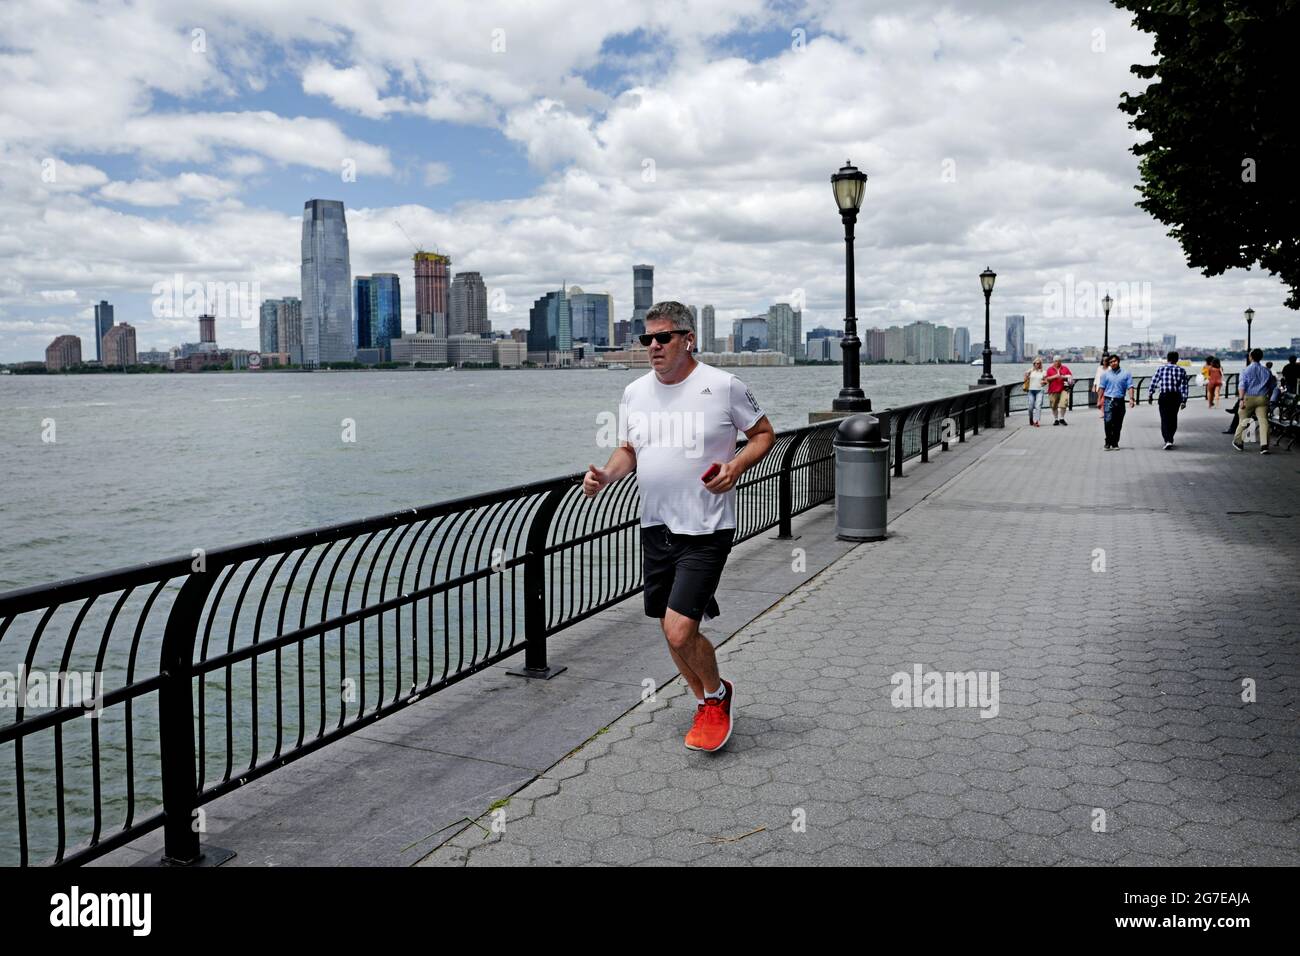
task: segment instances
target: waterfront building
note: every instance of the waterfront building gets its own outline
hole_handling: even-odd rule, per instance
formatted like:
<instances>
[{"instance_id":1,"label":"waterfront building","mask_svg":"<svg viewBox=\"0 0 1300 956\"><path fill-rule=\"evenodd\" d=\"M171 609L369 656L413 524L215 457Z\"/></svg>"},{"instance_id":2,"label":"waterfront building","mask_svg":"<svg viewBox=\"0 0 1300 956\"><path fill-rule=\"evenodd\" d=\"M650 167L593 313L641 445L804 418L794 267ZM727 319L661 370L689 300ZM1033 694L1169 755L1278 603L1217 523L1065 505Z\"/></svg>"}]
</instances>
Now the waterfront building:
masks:
<instances>
[{"instance_id":1,"label":"waterfront building","mask_svg":"<svg viewBox=\"0 0 1300 956\"><path fill-rule=\"evenodd\" d=\"M114 325L114 307L106 301L101 300L94 308L96 359L102 363L103 359L102 346L102 339Z\"/></svg>"},{"instance_id":2,"label":"waterfront building","mask_svg":"<svg viewBox=\"0 0 1300 956\"><path fill-rule=\"evenodd\" d=\"M59 371L80 365L82 361L80 338L75 335L65 334L56 337L45 351L45 363L48 371Z\"/></svg>"},{"instance_id":3,"label":"waterfront building","mask_svg":"<svg viewBox=\"0 0 1300 956\"><path fill-rule=\"evenodd\" d=\"M1005 315L1005 337L1006 345L1005 352L1014 364L1025 360L1025 345L1024 334L1025 316L1020 314Z\"/></svg>"},{"instance_id":4,"label":"waterfront building","mask_svg":"<svg viewBox=\"0 0 1300 956\"><path fill-rule=\"evenodd\" d=\"M968 362L972 359L971 352L970 330L966 327L956 327L953 334L953 357L959 361Z\"/></svg>"},{"instance_id":5,"label":"waterfront building","mask_svg":"<svg viewBox=\"0 0 1300 956\"><path fill-rule=\"evenodd\" d=\"M198 317L199 327L199 342L211 343L215 345L216 341L215 330L215 316L211 315L201 315Z\"/></svg>"},{"instance_id":6,"label":"waterfront building","mask_svg":"<svg viewBox=\"0 0 1300 956\"><path fill-rule=\"evenodd\" d=\"M449 334L449 269L451 262L449 257L436 252L417 251L413 256L415 284L417 331L445 337Z\"/></svg>"},{"instance_id":7,"label":"waterfront building","mask_svg":"<svg viewBox=\"0 0 1300 956\"><path fill-rule=\"evenodd\" d=\"M393 339L401 336L401 300L400 279L395 273L376 273L369 278L369 329L370 337L369 346L387 352Z\"/></svg>"},{"instance_id":8,"label":"waterfront building","mask_svg":"<svg viewBox=\"0 0 1300 956\"><path fill-rule=\"evenodd\" d=\"M458 272L450 285L449 300L449 335L466 334L488 336L492 332L488 313L486 285L480 273L475 271Z\"/></svg>"},{"instance_id":9,"label":"waterfront building","mask_svg":"<svg viewBox=\"0 0 1300 956\"><path fill-rule=\"evenodd\" d=\"M645 332L645 315L654 303L653 292L654 265L633 265L633 287L634 309L631 321L630 336L637 336Z\"/></svg>"},{"instance_id":10,"label":"waterfront building","mask_svg":"<svg viewBox=\"0 0 1300 956\"><path fill-rule=\"evenodd\" d=\"M571 322L571 332L573 341L586 341L595 346L609 346L617 344L611 341L613 306L612 296L606 293L585 293L578 287L570 287L568 293Z\"/></svg>"},{"instance_id":11,"label":"waterfront building","mask_svg":"<svg viewBox=\"0 0 1300 956\"><path fill-rule=\"evenodd\" d=\"M275 353L279 348L277 319L279 300L269 299L261 302L259 318L259 350L264 353Z\"/></svg>"},{"instance_id":12,"label":"waterfront building","mask_svg":"<svg viewBox=\"0 0 1300 956\"><path fill-rule=\"evenodd\" d=\"M497 339L492 342L494 360L501 368L520 367L527 358L527 342L521 342L510 339Z\"/></svg>"},{"instance_id":13,"label":"waterfront building","mask_svg":"<svg viewBox=\"0 0 1300 956\"><path fill-rule=\"evenodd\" d=\"M118 323L104 335L102 365L111 368L120 368L137 364L136 329L127 323Z\"/></svg>"},{"instance_id":14,"label":"waterfront building","mask_svg":"<svg viewBox=\"0 0 1300 956\"><path fill-rule=\"evenodd\" d=\"M528 353L571 352L573 343L571 317L567 295L563 289L550 292L537 299L530 310L530 321L528 343Z\"/></svg>"},{"instance_id":15,"label":"waterfront building","mask_svg":"<svg viewBox=\"0 0 1300 956\"><path fill-rule=\"evenodd\" d=\"M767 315L768 347L775 351L779 351L794 358L800 357L802 341L802 318L801 311L793 309L788 303L778 303L769 307Z\"/></svg>"},{"instance_id":16,"label":"waterfront building","mask_svg":"<svg viewBox=\"0 0 1300 956\"><path fill-rule=\"evenodd\" d=\"M277 348L273 351L289 355L289 364L303 365L303 325L301 300L295 297L286 297L278 301L277 310Z\"/></svg>"},{"instance_id":17,"label":"waterfront building","mask_svg":"<svg viewBox=\"0 0 1300 956\"><path fill-rule=\"evenodd\" d=\"M448 338L424 332L405 333L391 340L390 349L391 361L410 364L419 362L433 364L446 364L448 360Z\"/></svg>"},{"instance_id":18,"label":"waterfront building","mask_svg":"<svg viewBox=\"0 0 1300 956\"><path fill-rule=\"evenodd\" d=\"M755 351L770 348L769 327L767 317L763 316L753 316L734 320L732 334L734 342L733 349L738 352L745 351Z\"/></svg>"},{"instance_id":19,"label":"waterfront building","mask_svg":"<svg viewBox=\"0 0 1300 956\"><path fill-rule=\"evenodd\" d=\"M301 245L301 303L303 364L310 367L332 362L351 361L354 355L351 297L352 292L349 245L344 206L341 201L314 199L304 203Z\"/></svg>"},{"instance_id":20,"label":"waterfront building","mask_svg":"<svg viewBox=\"0 0 1300 956\"><path fill-rule=\"evenodd\" d=\"M169 353L157 350L150 350L148 351L137 351L137 364L166 366L169 362Z\"/></svg>"},{"instance_id":21,"label":"waterfront building","mask_svg":"<svg viewBox=\"0 0 1300 956\"><path fill-rule=\"evenodd\" d=\"M353 313L354 331L353 338L357 349L368 349L372 347L371 340L371 293L371 276L356 276L353 280Z\"/></svg>"},{"instance_id":22,"label":"waterfront building","mask_svg":"<svg viewBox=\"0 0 1300 956\"><path fill-rule=\"evenodd\" d=\"M712 351L715 347L716 319L714 306L710 304L703 306L697 331L697 351Z\"/></svg>"}]
</instances>

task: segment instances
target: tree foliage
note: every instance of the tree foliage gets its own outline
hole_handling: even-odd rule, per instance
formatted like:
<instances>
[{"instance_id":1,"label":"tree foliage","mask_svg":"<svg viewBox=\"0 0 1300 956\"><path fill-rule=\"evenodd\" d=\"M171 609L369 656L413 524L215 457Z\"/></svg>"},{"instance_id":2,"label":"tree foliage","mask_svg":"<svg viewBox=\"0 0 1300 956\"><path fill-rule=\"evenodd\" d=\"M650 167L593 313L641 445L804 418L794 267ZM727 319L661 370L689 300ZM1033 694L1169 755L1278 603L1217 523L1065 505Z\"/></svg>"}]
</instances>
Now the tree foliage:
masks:
<instances>
[{"instance_id":1,"label":"tree foliage","mask_svg":"<svg viewBox=\"0 0 1300 956\"><path fill-rule=\"evenodd\" d=\"M1300 309L1300 194L1294 179L1300 166L1294 103L1295 38L1300 35L1300 0L1112 0L1118 8L1133 12L1135 27L1154 36L1155 64L1131 66L1131 72L1150 83L1141 93L1122 93L1119 109L1133 117L1129 126L1150 136L1131 149L1139 158L1141 207L1166 226L1181 245L1189 265L1210 276L1256 264L1282 280L1288 288L1286 306Z\"/></svg>"}]
</instances>

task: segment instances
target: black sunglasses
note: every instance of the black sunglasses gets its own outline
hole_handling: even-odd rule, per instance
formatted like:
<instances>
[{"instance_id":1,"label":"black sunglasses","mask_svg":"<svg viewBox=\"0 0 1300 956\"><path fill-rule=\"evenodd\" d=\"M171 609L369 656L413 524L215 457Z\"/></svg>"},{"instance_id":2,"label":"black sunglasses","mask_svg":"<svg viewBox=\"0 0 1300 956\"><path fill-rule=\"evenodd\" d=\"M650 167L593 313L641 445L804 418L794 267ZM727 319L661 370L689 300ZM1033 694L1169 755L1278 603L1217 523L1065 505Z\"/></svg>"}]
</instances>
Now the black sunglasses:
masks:
<instances>
[{"instance_id":1,"label":"black sunglasses","mask_svg":"<svg viewBox=\"0 0 1300 956\"><path fill-rule=\"evenodd\" d=\"M663 331L655 333L644 333L639 336L639 340L642 345L648 347L652 340L657 342L662 345L668 344L674 335L681 334L688 334L689 330L676 329L668 331Z\"/></svg>"}]
</instances>

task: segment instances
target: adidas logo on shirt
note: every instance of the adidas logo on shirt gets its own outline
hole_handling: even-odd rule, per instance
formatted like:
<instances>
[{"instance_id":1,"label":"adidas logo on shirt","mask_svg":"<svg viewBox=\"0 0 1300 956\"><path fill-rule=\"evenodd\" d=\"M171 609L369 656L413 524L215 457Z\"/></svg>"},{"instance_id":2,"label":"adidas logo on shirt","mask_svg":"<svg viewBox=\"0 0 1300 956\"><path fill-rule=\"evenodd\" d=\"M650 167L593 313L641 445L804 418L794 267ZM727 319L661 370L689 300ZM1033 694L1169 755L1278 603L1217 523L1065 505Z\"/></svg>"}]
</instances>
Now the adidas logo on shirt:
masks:
<instances>
[{"instance_id":1,"label":"adidas logo on shirt","mask_svg":"<svg viewBox=\"0 0 1300 956\"><path fill-rule=\"evenodd\" d=\"M712 394L710 389L706 386L706 388L699 394L704 395L710 395Z\"/></svg>"}]
</instances>

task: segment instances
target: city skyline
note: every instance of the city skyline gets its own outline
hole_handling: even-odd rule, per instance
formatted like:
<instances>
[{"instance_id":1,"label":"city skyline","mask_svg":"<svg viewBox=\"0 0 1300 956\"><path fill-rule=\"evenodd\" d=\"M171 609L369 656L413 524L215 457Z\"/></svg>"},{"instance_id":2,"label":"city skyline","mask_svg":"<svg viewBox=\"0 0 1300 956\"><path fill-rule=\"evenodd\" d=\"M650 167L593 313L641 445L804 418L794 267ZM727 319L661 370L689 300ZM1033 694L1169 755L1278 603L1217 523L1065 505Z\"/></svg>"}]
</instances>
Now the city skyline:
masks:
<instances>
[{"instance_id":1,"label":"city skyline","mask_svg":"<svg viewBox=\"0 0 1300 956\"><path fill-rule=\"evenodd\" d=\"M36 359L57 334L86 335L95 302L107 299L153 345L184 338L193 316L153 314L154 285L179 273L188 281L257 284L248 315L217 314L231 347L256 348L259 301L299 295L297 246L301 201L312 195L347 203L353 274L400 272L415 243L474 265L487 281L493 330L523 327L533 298L568 278L636 306L627 266L654 262L657 298L713 304L722 323L799 297L805 324L843 322L841 242L827 177L847 156L871 176L858 225L858 319L880 326L923 320L976 330L981 324L977 273L987 262L1000 273L992 308L1026 315L1026 339L1084 342L1098 338L1101 288L1125 285L1138 314L1112 314L1112 333L1151 328L1207 345L1241 337L1245 307L1257 310L1253 341L1275 347L1300 334L1279 282L1254 270L1206 278L1187 268L1175 241L1136 206L1134 136L1115 103L1136 84L1127 68L1150 58L1150 40L1110 6L1016 3L969 20L928 1L862 16L848 5L751 6L665 21L648 5L628 4L616 18L538 8L511 18L502 49L492 49L491 17L448 21L448 50L427 51L416 12L386 8L357 19L345 4L319 12L321 28L341 39L301 39L298 18L273 11L232 11L198 31L174 12L91 7L74 20L15 3L3 31L8 108L0 127L8 284L0 291L0 362ZM933 121L911 124L894 107L911 96ZM836 77L850 74L869 79L846 101ZM86 77L94 77L101 109L84 110ZM415 301L405 298L402 327L415 329ZM113 48L86 39L108 34L125 38ZM781 144L791 138L812 146L789 155ZM945 94L957 81L974 83L960 98Z\"/></svg>"}]
</instances>

